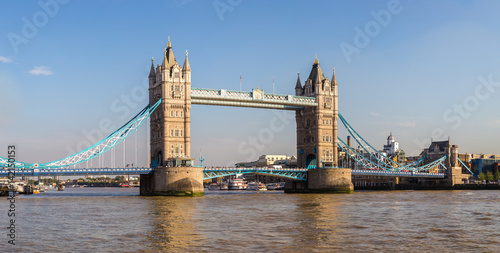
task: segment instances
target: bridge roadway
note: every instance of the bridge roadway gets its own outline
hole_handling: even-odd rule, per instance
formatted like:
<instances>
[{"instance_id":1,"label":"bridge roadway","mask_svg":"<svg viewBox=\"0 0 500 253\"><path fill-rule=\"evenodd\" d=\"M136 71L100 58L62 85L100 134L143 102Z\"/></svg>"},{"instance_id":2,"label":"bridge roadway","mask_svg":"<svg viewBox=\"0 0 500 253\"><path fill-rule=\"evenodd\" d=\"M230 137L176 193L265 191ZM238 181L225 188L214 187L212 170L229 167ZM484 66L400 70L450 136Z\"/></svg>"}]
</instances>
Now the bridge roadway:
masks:
<instances>
[{"instance_id":1,"label":"bridge roadway","mask_svg":"<svg viewBox=\"0 0 500 253\"><path fill-rule=\"evenodd\" d=\"M15 176L67 176L90 175L129 175L152 174L154 170L153 168L73 168L59 168L57 169L31 169L15 170ZM264 174L292 179L296 180L307 181L307 168L277 168L261 167L245 168L223 167L205 167L203 171L204 173L204 179L208 179L239 174L244 174L253 173ZM372 170L352 170L352 175L357 176L371 176L394 177L434 178L444 178L446 174L442 173L408 172ZM0 177L4 177L8 176L9 171L4 169L0 171Z\"/></svg>"}]
</instances>

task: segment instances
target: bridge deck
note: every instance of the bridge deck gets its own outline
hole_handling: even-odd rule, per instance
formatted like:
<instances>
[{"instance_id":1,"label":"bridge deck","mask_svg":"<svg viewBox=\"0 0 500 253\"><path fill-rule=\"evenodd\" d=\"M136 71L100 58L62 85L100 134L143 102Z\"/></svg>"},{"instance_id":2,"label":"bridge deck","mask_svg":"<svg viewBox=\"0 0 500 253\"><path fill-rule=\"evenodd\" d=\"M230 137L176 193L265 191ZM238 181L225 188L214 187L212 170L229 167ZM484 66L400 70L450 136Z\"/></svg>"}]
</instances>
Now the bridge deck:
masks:
<instances>
[{"instance_id":1,"label":"bridge deck","mask_svg":"<svg viewBox=\"0 0 500 253\"><path fill-rule=\"evenodd\" d=\"M263 108L272 109L295 110L303 109L305 107L314 107L318 105L314 97L307 97L288 95L267 94L254 91L250 92L230 91L222 89L218 90L197 88L191 88L191 103L194 104L215 105L226 106Z\"/></svg>"},{"instance_id":2,"label":"bridge deck","mask_svg":"<svg viewBox=\"0 0 500 253\"><path fill-rule=\"evenodd\" d=\"M153 173L153 168L85 168L79 169L61 168L58 169L50 169L34 170L30 169L16 170L15 172L15 176L64 176L87 175L130 175L149 174ZM0 177L8 175L8 171L3 169L0 173Z\"/></svg>"},{"instance_id":3,"label":"bridge deck","mask_svg":"<svg viewBox=\"0 0 500 253\"><path fill-rule=\"evenodd\" d=\"M85 175L127 175L152 174L154 170L153 168L81 168L77 169L63 168L57 169L44 169L40 170L36 169L15 170L15 176L62 176ZM266 174L274 176L284 177L297 180L307 180L307 168L279 168L257 167L249 168L221 167L206 167L203 169L204 175L204 179L208 179L213 178L238 174L246 174L251 173ZM438 178L445 178L445 173L406 172L371 170L352 170L351 173L355 176L372 176L395 177ZM0 177L8 176L8 170L0 170Z\"/></svg>"}]
</instances>

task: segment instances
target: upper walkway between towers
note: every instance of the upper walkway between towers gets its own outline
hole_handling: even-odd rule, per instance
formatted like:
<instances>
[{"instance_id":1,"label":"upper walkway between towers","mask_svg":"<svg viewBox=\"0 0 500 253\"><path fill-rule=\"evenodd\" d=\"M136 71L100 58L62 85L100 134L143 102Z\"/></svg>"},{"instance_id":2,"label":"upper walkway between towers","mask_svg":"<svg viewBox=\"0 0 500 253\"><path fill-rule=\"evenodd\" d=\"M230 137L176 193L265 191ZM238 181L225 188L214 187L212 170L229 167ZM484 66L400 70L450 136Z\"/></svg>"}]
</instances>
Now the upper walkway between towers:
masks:
<instances>
[{"instance_id":1,"label":"upper walkway between towers","mask_svg":"<svg viewBox=\"0 0 500 253\"><path fill-rule=\"evenodd\" d=\"M309 97L289 95L268 94L263 92L259 88L250 92L236 91L231 91L223 89L212 89L194 88L191 88L191 104L215 105L258 108L276 109L289 110L298 110L303 109L306 107L314 107L318 105L315 97Z\"/></svg>"}]
</instances>

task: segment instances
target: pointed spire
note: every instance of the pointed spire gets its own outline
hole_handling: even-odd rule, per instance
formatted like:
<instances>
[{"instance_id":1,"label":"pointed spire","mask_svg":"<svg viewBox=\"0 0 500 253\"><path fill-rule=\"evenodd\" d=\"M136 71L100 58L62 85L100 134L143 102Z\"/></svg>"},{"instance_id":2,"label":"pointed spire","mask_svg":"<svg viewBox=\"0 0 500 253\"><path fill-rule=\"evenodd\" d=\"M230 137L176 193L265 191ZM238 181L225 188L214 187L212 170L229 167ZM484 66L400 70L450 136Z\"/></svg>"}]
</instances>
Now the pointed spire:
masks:
<instances>
[{"instance_id":1,"label":"pointed spire","mask_svg":"<svg viewBox=\"0 0 500 253\"><path fill-rule=\"evenodd\" d=\"M184 65L182 70L185 71L189 71L191 70L190 67L188 59L188 52L186 48L185 56L185 60Z\"/></svg>"},{"instance_id":2,"label":"pointed spire","mask_svg":"<svg viewBox=\"0 0 500 253\"><path fill-rule=\"evenodd\" d=\"M337 86L338 84L336 79L335 70L335 66L333 69L333 74L331 83L333 83L331 84Z\"/></svg>"},{"instance_id":3,"label":"pointed spire","mask_svg":"<svg viewBox=\"0 0 500 253\"><path fill-rule=\"evenodd\" d=\"M163 68L167 68L165 67L169 65L169 64L167 56L167 48L165 48L164 51L164 57L162 65Z\"/></svg>"},{"instance_id":4,"label":"pointed spire","mask_svg":"<svg viewBox=\"0 0 500 253\"><path fill-rule=\"evenodd\" d=\"M149 77L154 77L155 75L154 62L154 58L152 57L151 61L152 63L150 71Z\"/></svg>"},{"instance_id":5,"label":"pointed spire","mask_svg":"<svg viewBox=\"0 0 500 253\"><path fill-rule=\"evenodd\" d=\"M295 89L302 89L302 86L300 80L300 72L298 71L297 75L298 75Z\"/></svg>"},{"instance_id":6,"label":"pointed spire","mask_svg":"<svg viewBox=\"0 0 500 253\"><path fill-rule=\"evenodd\" d=\"M316 84L320 84L325 79L323 73L319 64L319 59L318 61L317 56L316 54L315 58L310 74L308 78L309 79L313 82L313 90L315 90L315 88L314 88Z\"/></svg>"},{"instance_id":7,"label":"pointed spire","mask_svg":"<svg viewBox=\"0 0 500 253\"><path fill-rule=\"evenodd\" d=\"M168 37L168 42L166 50L166 59L167 57L168 65L169 69L177 63L174 55L173 52L170 40L170 37Z\"/></svg>"}]
</instances>

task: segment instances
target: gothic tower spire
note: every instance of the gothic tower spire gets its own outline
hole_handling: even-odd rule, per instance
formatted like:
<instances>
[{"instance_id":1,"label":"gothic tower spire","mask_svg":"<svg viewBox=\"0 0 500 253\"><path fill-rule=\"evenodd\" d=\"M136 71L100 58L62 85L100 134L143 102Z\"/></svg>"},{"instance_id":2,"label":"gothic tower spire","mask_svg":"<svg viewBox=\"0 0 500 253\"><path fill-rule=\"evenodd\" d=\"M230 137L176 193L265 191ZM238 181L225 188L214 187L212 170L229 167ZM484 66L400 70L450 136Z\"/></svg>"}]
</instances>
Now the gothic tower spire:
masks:
<instances>
[{"instance_id":1,"label":"gothic tower spire","mask_svg":"<svg viewBox=\"0 0 500 253\"><path fill-rule=\"evenodd\" d=\"M155 74L154 63L154 58L152 58L151 61L152 63L150 71L149 78L155 77L156 73Z\"/></svg>"},{"instance_id":2,"label":"gothic tower spire","mask_svg":"<svg viewBox=\"0 0 500 253\"><path fill-rule=\"evenodd\" d=\"M168 61L168 67L170 68L176 64L177 63L173 52L169 36L168 38L168 42L166 50L166 57Z\"/></svg>"},{"instance_id":3,"label":"gothic tower spire","mask_svg":"<svg viewBox=\"0 0 500 253\"><path fill-rule=\"evenodd\" d=\"M164 56L162 64L162 68L164 69L169 65L167 55L167 50L165 47L164 52Z\"/></svg>"},{"instance_id":4,"label":"gothic tower spire","mask_svg":"<svg viewBox=\"0 0 500 253\"><path fill-rule=\"evenodd\" d=\"M301 96L303 94L303 90L300 79L300 73L298 70L297 75L297 80L295 89L296 93L297 96Z\"/></svg>"},{"instance_id":5,"label":"gothic tower spire","mask_svg":"<svg viewBox=\"0 0 500 253\"><path fill-rule=\"evenodd\" d=\"M317 92L316 87L319 87L322 83L322 82L325 78L321 69L320 64L319 66L319 61L316 54L315 58L308 80L309 78L312 82L312 92L316 93Z\"/></svg>"},{"instance_id":6,"label":"gothic tower spire","mask_svg":"<svg viewBox=\"0 0 500 253\"><path fill-rule=\"evenodd\" d=\"M338 85L335 74L335 68L333 68L333 73L332 80L331 84L332 82L332 87L333 85L337 86Z\"/></svg>"},{"instance_id":7,"label":"gothic tower spire","mask_svg":"<svg viewBox=\"0 0 500 253\"><path fill-rule=\"evenodd\" d=\"M183 67L183 72L190 71L191 71L191 70L188 59L188 52L186 48L185 57L185 61Z\"/></svg>"}]
</instances>

